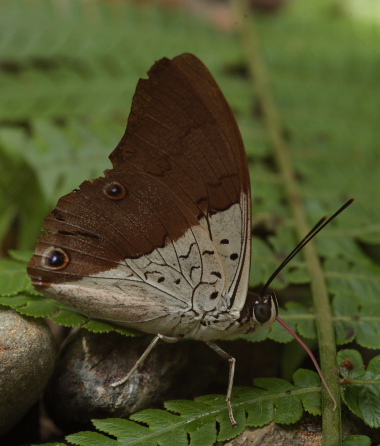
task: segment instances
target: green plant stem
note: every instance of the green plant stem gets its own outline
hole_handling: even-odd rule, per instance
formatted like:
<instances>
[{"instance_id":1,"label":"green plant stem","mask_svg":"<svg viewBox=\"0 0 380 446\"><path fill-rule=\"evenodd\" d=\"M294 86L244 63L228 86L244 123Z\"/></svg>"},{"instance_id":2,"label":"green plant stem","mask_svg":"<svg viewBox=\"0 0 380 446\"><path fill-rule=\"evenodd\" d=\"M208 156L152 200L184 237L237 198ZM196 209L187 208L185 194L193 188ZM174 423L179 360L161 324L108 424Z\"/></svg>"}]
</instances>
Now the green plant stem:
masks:
<instances>
[{"instance_id":1,"label":"green plant stem","mask_svg":"<svg viewBox=\"0 0 380 446\"><path fill-rule=\"evenodd\" d=\"M235 0L235 6L238 16L238 20L241 25L241 34L248 61L252 79L262 107L265 123L282 179L289 205L294 217L297 234L301 240L311 227L307 220L304 210L301 190L296 178L289 149L283 137L280 117L273 97L265 62L262 57L260 44L256 30L254 18L249 14L246 0ZM319 344L321 366L328 384L338 404L338 408L334 411L333 402L327 394L326 390L322 388L322 401L323 407L322 416L323 442L324 446L335 446L341 444L341 423L340 390L336 367L336 355L335 338L329 299L322 267L313 243L309 243L303 251L310 272Z\"/></svg>"}]
</instances>

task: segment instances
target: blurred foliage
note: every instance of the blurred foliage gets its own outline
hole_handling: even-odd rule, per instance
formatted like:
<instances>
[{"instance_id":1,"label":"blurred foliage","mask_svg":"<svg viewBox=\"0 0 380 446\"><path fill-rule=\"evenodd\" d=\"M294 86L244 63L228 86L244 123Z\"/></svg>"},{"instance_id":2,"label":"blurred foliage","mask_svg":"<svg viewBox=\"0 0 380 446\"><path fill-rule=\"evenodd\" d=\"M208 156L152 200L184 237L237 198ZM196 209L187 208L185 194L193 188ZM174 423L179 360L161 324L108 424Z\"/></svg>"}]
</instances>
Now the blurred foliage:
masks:
<instances>
[{"instance_id":1,"label":"blurred foliage","mask_svg":"<svg viewBox=\"0 0 380 446\"><path fill-rule=\"evenodd\" d=\"M76 187L83 179L97 177L109 164L106 158L122 136L137 78L143 76L154 61L164 56L170 57L186 51L194 52L206 63L220 84L235 112L243 133L251 166L254 203L254 222L276 227L272 243L280 253L294 244L294 233L279 233L279 226L292 224L285 205L280 177L268 160L270 153L267 131L260 115L260 105L250 92L242 49L235 36L212 29L208 24L182 13L168 12L151 5L136 5L129 2L91 2L40 0L15 2L3 0L0 5L0 146L1 168L0 210L0 240L4 238L12 224L17 223L16 242L10 247L31 249L43 217L55 203L58 197ZM332 212L348 197L356 196L355 208L351 209L319 237L322 253L327 252L323 239L333 233L333 244L359 239L367 244L378 244L380 240L379 209L375 204L380 198L380 188L377 179L379 129L376 110L379 102L377 84L380 61L376 48L379 32L376 22L357 17L357 3L301 2L293 0L281 14L261 17L258 23L262 49L270 74L270 81L295 166L301 182L305 205L312 221Z\"/></svg>"},{"instance_id":2,"label":"blurred foliage","mask_svg":"<svg viewBox=\"0 0 380 446\"><path fill-rule=\"evenodd\" d=\"M251 285L258 285L267 279L284 256L295 246L297 239L282 174L276 169L268 129L262 113L259 91L250 84L246 58L238 33L224 32L181 10L169 11L145 3L65 0L1 0L0 7L0 240L3 255L8 248L32 250L44 218L54 206L58 198L78 186L83 180L99 176L110 164L107 157L122 137L136 83L156 60L190 51L202 59L214 75L235 112L246 146L252 180L254 237ZM380 250L380 183L378 179L380 164L378 119L380 56L378 52L380 13L377 3L369 0L319 0L309 1L291 0L277 13L255 17L260 45L282 127L283 137L289 151L310 226L324 215L331 214L352 195L356 202L318 236L316 243L319 254L324 258L324 272L329 292L333 297L333 310L338 344L356 340L360 345L378 349L380 325ZM32 291L24 272L26 254L21 258L13 257L22 263L6 259L0 265L1 303L13 306L26 314L45 315L58 311L53 301L44 302ZM314 323L307 303L289 305L283 310L284 318L305 337L315 338ZM309 283L306 263L299 257L273 282L277 290ZM64 326L83 322L81 317L62 307L56 317ZM257 338L285 339L281 327L273 327L271 332L258 333ZM8 301L13 291L19 293L12 305ZM364 411L352 410L359 415Z\"/></svg>"}]
</instances>

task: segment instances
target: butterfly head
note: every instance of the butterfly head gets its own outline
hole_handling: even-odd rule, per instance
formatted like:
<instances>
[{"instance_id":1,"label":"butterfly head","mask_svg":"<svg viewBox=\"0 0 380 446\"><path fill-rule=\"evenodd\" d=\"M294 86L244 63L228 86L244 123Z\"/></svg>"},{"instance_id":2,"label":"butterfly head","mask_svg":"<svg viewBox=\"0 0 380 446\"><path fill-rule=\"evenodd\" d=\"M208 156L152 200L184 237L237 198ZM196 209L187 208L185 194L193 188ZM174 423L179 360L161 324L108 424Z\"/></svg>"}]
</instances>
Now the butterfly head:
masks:
<instances>
[{"instance_id":1,"label":"butterfly head","mask_svg":"<svg viewBox=\"0 0 380 446\"><path fill-rule=\"evenodd\" d=\"M278 314L278 306L277 299L274 293L269 293L262 295L252 292L248 292L245 304L240 314L240 320L241 324L250 327L249 332L255 331L259 328L267 328L273 324Z\"/></svg>"},{"instance_id":2,"label":"butterfly head","mask_svg":"<svg viewBox=\"0 0 380 446\"><path fill-rule=\"evenodd\" d=\"M266 328L273 324L278 313L278 304L277 299L274 293L263 295L257 295L254 303L253 310L254 318L260 323L262 328Z\"/></svg>"}]
</instances>

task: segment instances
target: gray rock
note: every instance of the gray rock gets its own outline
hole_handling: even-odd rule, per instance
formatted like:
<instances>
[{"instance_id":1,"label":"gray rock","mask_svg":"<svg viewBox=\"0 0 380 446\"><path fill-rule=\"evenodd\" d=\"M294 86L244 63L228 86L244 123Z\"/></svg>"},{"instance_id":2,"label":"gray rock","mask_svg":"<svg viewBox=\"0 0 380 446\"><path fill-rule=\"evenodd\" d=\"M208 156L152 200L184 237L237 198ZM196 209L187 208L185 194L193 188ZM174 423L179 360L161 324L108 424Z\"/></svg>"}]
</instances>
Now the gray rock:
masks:
<instances>
[{"instance_id":1,"label":"gray rock","mask_svg":"<svg viewBox=\"0 0 380 446\"><path fill-rule=\"evenodd\" d=\"M56 351L54 340L50 330L44 320L23 316L13 310L3 308L0 312L0 436L11 429L40 397L53 370Z\"/></svg>"}]
</instances>

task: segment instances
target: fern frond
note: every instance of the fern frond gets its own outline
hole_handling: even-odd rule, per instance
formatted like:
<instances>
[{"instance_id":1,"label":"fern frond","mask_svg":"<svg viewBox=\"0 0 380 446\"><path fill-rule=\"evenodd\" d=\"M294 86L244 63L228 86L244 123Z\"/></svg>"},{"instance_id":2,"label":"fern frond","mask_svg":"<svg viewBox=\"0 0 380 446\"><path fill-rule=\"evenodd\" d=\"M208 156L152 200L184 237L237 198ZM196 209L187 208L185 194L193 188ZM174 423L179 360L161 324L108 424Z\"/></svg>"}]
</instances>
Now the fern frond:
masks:
<instances>
[{"instance_id":1,"label":"fern frond","mask_svg":"<svg viewBox=\"0 0 380 446\"><path fill-rule=\"evenodd\" d=\"M173 444L183 446L212 446L217 441L223 441L236 437L248 426L256 427L275 421L284 424L294 423L300 419L303 413L303 408L313 414L320 414L321 409L320 396L320 382L317 374L306 370L298 370L294 375L294 384L280 379L259 379L254 381L256 388L244 387L236 388L232 400L232 405L235 417L238 423L238 428L232 426L229 418L224 395L210 395L199 397L192 401L185 400L169 401L164 404L166 410L150 409L144 410L131 416L130 420L116 419L94 420L93 424L99 432L83 432L66 437L69 442L79 446L106 446L110 445L137 446L172 446ZM117 439L110 439L109 435Z\"/></svg>"}]
</instances>

